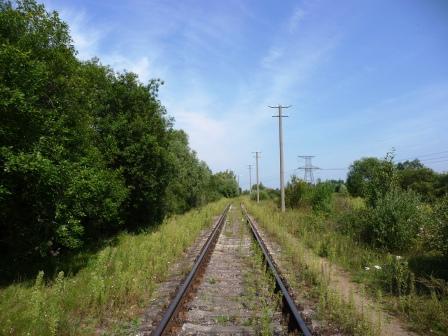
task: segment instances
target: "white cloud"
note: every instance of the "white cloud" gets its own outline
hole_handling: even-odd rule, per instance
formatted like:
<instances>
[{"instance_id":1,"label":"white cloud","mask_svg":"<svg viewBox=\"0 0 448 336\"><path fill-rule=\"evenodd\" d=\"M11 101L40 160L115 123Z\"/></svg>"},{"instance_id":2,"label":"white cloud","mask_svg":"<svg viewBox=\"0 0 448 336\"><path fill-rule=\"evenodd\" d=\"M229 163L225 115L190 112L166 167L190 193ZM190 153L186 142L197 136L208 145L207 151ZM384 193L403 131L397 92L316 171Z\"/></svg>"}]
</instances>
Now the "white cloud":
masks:
<instances>
[{"instance_id":1,"label":"white cloud","mask_svg":"<svg viewBox=\"0 0 448 336\"><path fill-rule=\"evenodd\" d=\"M263 68L266 68L271 69L274 63L276 63L283 55L283 48L273 47L271 47L268 51L266 55L262 59L260 63Z\"/></svg>"},{"instance_id":2,"label":"white cloud","mask_svg":"<svg viewBox=\"0 0 448 336\"><path fill-rule=\"evenodd\" d=\"M307 12L302 8L298 7L300 8L296 8L292 16L290 17L288 27L290 33L294 33L296 30L298 25L303 21L306 16Z\"/></svg>"},{"instance_id":3,"label":"white cloud","mask_svg":"<svg viewBox=\"0 0 448 336\"><path fill-rule=\"evenodd\" d=\"M163 79L164 69L163 67L157 67L153 65L153 61L146 56L136 58L130 57L126 57L121 54L115 53L116 54L106 55L100 57L101 63L111 66L114 70L119 72L126 71L132 72L138 74L139 78L141 82L146 83L153 78L159 78ZM155 71L156 68L159 71Z\"/></svg>"},{"instance_id":4,"label":"white cloud","mask_svg":"<svg viewBox=\"0 0 448 336\"><path fill-rule=\"evenodd\" d=\"M105 38L108 33L108 29L101 28L96 25L91 24L86 14L83 10L75 10L67 8L63 8L58 10L62 19L68 23L70 31L75 47L78 52L78 57L83 60L87 60L99 55L98 54L98 49L101 39Z\"/></svg>"}]
</instances>

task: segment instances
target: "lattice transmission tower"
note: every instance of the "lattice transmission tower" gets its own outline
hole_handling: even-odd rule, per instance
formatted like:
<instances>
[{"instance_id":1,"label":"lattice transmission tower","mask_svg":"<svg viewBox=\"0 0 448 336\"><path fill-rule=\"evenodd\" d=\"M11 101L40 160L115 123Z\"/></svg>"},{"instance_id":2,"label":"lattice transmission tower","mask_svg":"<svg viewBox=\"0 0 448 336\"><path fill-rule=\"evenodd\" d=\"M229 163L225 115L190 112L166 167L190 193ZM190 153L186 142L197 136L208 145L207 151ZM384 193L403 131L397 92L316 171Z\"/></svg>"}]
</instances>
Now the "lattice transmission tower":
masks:
<instances>
[{"instance_id":1,"label":"lattice transmission tower","mask_svg":"<svg viewBox=\"0 0 448 336\"><path fill-rule=\"evenodd\" d=\"M297 156L305 160L305 165L297 169L304 170L304 181L305 181L309 183L314 184L314 176L313 171L321 168L312 165L312 159L316 156L302 155L304 156Z\"/></svg>"}]
</instances>

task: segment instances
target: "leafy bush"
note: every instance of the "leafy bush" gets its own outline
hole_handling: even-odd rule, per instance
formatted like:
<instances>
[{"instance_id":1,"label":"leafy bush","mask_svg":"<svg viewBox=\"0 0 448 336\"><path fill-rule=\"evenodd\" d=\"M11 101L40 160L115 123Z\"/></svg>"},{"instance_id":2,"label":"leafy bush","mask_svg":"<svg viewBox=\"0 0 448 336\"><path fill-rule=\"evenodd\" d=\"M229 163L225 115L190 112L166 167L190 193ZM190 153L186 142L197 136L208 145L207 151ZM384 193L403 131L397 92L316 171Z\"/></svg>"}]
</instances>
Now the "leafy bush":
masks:
<instances>
[{"instance_id":1,"label":"leafy bush","mask_svg":"<svg viewBox=\"0 0 448 336\"><path fill-rule=\"evenodd\" d=\"M396 173L396 168L393 162L393 154L388 153L385 158L381 160L376 158L364 158L353 163L350 167L347 178L347 187L351 195L364 197L370 206L375 206L377 201L386 193L397 187L398 183Z\"/></svg>"},{"instance_id":2,"label":"leafy bush","mask_svg":"<svg viewBox=\"0 0 448 336\"><path fill-rule=\"evenodd\" d=\"M285 193L286 205L291 208L306 207L310 207L316 211L328 211L330 208L332 196L335 189L333 182L323 182L312 185L294 176L292 176L285 189Z\"/></svg>"},{"instance_id":3,"label":"leafy bush","mask_svg":"<svg viewBox=\"0 0 448 336\"><path fill-rule=\"evenodd\" d=\"M408 262L399 256L388 255L386 259L386 263L382 267L380 272L378 272L378 276L382 283L384 289L388 292L399 296L408 294L413 291L414 287L414 277L408 266Z\"/></svg>"},{"instance_id":4,"label":"leafy bush","mask_svg":"<svg viewBox=\"0 0 448 336\"><path fill-rule=\"evenodd\" d=\"M443 279L448 282L448 258L440 255L417 255L409 258L409 266L412 271L416 276L417 279L425 278L427 279L434 278Z\"/></svg>"},{"instance_id":5,"label":"leafy bush","mask_svg":"<svg viewBox=\"0 0 448 336\"><path fill-rule=\"evenodd\" d=\"M261 183L259 185L259 199L262 200L273 200L277 201L280 195L280 194L278 189L272 189L265 186ZM251 195L251 199L256 201L257 197L256 191L257 189L256 185L253 185Z\"/></svg>"},{"instance_id":6,"label":"leafy bush","mask_svg":"<svg viewBox=\"0 0 448 336\"><path fill-rule=\"evenodd\" d=\"M343 195L348 195L348 189L346 185L342 183L343 184L341 184L336 188L336 192L337 192Z\"/></svg>"},{"instance_id":7,"label":"leafy bush","mask_svg":"<svg viewBox=\"0 0 448 336\"><path fill-rule=\"evenodd\" d=\"M298 178L297 176L293 175L290 180L287 184L285 190L285 201L287 207L293 208L297 208L306 205L308 201L311 187L308 183Z\"/></svg>"},{"instance_id":8,"label":"leafy bush","mask_svg":"<svg viewBox=\"0 0 448 336\"><path fill-rule=\"evenodd\" d=\"M360 241L364 226L365 208L353 209L349 208L344 211L340 213L336 214L337 230L342 233L350 236L356 241Z\"/></svg>"},{"instance_id":9,"label":"leafy bush","mask_svg":"<svg viewBox=\"0 0 448 336\"><path fill-rule=\"evenodd\" d=\"M310 202L313 210L320 211L329 211L331 203L333 193L333 189L334 189L332 185L324 182L325 183L319 183L311 188Z\"/></svg>"},{"instance_id":10,"label":"leafy bush","mask_svg":"<svg viewBox=\"0 0 448 336\"><path fill-rule=\"evenodd\" d=\"M270 199L270 196L267 190L265 189L261 189L263 190L259 190L259 200L266 200ZM257 199L257 195L256 191L254 192L252 192L251 198L252 200L256 200Z\"/></svg>"},{"instance_id":11,"label":"leafy bush","mask_svg":"<svg viewBox=\"0 0 448 336\"><path fill-rule=\"evenodd\" d=\"M434 210L434 219L436 223L437 227L437 237L436 235L437 249L448 258L448 196L446 196L439 200L436 204Z\"/></svg>"},{"instance_id":12,"label":"leafy bush","mask_svg":"<svg viewBox=\"0 0 448 336\"><path fill-rule=\"evenodd\" d=\"M378 200L376 207L367 208L358 212L358 219L360 223L361 233L362 239L374 246L384 248L390 251L403 251L409 249L415 241L419 228L427 219L421 205L419 198L415 193L408 191L401 191L396 189L386 193L383 197Z\"/></svg>"}]
</instances>

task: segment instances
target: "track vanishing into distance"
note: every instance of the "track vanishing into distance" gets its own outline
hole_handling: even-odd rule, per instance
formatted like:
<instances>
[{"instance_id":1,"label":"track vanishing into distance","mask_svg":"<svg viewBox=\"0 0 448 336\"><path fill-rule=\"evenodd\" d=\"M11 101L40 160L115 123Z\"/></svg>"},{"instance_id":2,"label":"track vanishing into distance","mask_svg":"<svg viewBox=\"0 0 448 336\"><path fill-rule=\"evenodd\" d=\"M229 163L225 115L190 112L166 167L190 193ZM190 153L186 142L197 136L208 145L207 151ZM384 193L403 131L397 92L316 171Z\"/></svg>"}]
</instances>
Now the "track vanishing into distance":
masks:
<instances>
[{"instance_id":1,"label":"track vanishing into distance","mask_svg":"<svg viewBox=\"0 0 448 336\"><path fill-rule=\"evenodd\" d=\"M139 335L311 335L287 289L265 245L245 209L229 205L219 218L196 259L190 272L178 288L174 297L155 328L143 329Z\"/></svg>"}]
</instances>

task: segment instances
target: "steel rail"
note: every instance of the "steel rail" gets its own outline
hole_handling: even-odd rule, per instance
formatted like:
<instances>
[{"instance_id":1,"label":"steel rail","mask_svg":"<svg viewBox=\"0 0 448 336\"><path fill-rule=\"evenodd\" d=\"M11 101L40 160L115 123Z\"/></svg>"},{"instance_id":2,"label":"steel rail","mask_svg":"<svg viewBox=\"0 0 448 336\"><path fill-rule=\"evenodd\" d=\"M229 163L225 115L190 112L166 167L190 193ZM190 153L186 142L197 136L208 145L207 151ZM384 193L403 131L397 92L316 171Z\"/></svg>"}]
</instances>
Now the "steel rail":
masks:
<instances>
[{"instance_id":1,"label":"steel rail","mask_svg":"<svg viewBox=\"0 0 448 336\"><path fill-rule=\"evenodd\" d=\"M164 314L156 329L150 334L156 336L163 335L171 329L174 320L179 311L180 310L189 290L190 290L194 281L200 270L204 265L208 256L211 252L218 238L226 218L230 205L230 204L226 206L224 211L217 221L215 227L204 245L191 270L185 280L180 287Z\"/></svg>"},{"instance_id":2,"label":"steel rail","mask_svg":"<svg viewBox=\"0 0 448 336\"><path fill-rule=\"evenodd\" d=\"M298 330L302 332L304 336L313 336L302 317L297 307L289 293L272 259L264 242L258 232L254 224L253 219L249 215L247 211L241 203L241 207L254 237L257 241L263 253L265 261L269 267L270 272L272 273L275 279L276 284L276 288L281 291L283 300L283 310L289 314L289 323L288 328L291 330Z\"/></svg>"}]
</instances>

